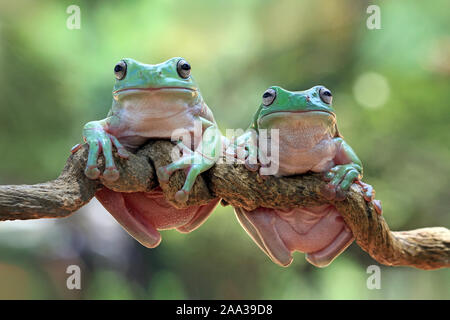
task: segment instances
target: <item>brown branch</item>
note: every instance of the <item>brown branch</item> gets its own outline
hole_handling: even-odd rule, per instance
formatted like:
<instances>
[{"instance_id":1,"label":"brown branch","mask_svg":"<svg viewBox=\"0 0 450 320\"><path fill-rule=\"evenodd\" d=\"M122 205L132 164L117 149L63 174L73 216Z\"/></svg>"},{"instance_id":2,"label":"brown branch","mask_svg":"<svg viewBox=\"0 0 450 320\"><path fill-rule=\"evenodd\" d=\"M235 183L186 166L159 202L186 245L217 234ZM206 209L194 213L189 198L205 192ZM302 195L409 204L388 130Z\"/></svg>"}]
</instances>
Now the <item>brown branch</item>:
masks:
<instances>
[{"instance_id":1,"label":"brown branch","mask_svg":"<svg viewBox=\"0 0 450 320\"><path fill-rule=\"evenodd\" d=\"M336 206L354 235L359 246L380 263L392 266L409 266L427 270L446 267L450 267L450 231L444 227L426 228L401 232L391 232L383 217L377 214L373 206L365 201L359 186L353 184L344 201L328 201L321 195L320 188L325 184L317 174L278 178L270 176L263 178L255 172L250 172L242 165L217 164L197 179L187 205L202 204L215 197L221 197L225 203L251 210L260 206L284 208L331 203ZM59 178L43 184L14 186L0 186L0 220L50 218L65 217L76 211L90 200L102 184L113 190L124 192L150 191L159 185L153 168L170 163L170 155L173 145L167 141L151 141L135 154L130 154L129 160L116 159L121 178L113 184L102 181L93 181L86 178L83 171L87 157L87 146L70 156ZM183 186L185 174L179 170L171 178L169 182L160 184L167 199L178 208L187 206L175 202L173 194Z\"/></svg>"},{"instance_id":2,"label":"brown branch","mask_svg":"<svg viewBox=\"0 0 450 320\"><path fill-rule=\"evenodd\" d=\"M6 185L0 186L0 220L19 220L46 218L59 218L67 216L79 209L93 198L96 191L101 187L103 180L97 181L88 179L84 174L84 169L89 151L85 144L82 149L69 157L61 174L56 180L44 183L32 185ZM131 153L127 161L116 156L116 162L120 170L120 178L114 183L105 184L112 190L128 192L149 191L159 185L147 157L140 154L140 152L135 155ZM99 159L100 167L103 171L103 159Z\"/></svg>"}]
</instances>

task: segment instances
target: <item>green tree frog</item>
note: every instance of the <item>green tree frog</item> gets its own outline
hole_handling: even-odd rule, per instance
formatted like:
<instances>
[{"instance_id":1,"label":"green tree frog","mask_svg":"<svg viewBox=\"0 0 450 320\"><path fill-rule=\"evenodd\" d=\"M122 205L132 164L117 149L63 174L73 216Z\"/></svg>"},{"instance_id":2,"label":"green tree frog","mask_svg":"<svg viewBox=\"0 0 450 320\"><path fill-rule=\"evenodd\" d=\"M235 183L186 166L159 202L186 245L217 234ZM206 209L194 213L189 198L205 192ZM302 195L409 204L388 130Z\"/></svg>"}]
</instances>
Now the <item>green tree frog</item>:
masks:
<instances>
[{"instance_id":1,"label":"green tree frog","mask_svg":"<svg viewBox=\"0 0 450 320\"><path fill-rule=\"evenodd\" d=\"M112 94L113 98L112 105L106 119L89 122L84 127L83 136L89 147L89 153L85 173L90 179L97 179L101 174L97 162L100 152L104 154L105 162L104 179L111 181L118 179L119 173L115 165L112 150L114 145L120 157L127 158L127 150L134 151L151 138L166 139L174 139L174 133L181 131L185 133L182 141L178 141L183 147L183 156L165 167L157 168L157 174L160 180L167 181L174 171L182 169L186 171L186 179L183 188L176 193L175 199L182 202L186 201L197 176L212 166L218 158L222 149L222 138L212 113L204 101L196 83L191 75L191 66L184 58L173 58L165 62L154 65L144 64L129 58L120 61L114 66L115 83ZM176 228L179 232L190 232L202 224L218 204L219 199L215 199L202 206L192 206L185 209L176 209L165 200L161 190L145 193L119 193L104 187L96 193L96 197L113 216L134 238L147 247L156 247L161 241L159 230ZM195 137L196 130L200 132L200 137Z\"/></svg>"},{"instance_id":2,"label":"green tree frog","mask_svg":"<svg viewBox=\"0 0 450 320\"><path fill-rule=\"evenodd\" d=\"M322 191L328 199L342 199L346 190L356 181L363 188L366 201L373 201L376 208L381 213L380 203L373 199L374 193L371 186L360 182L363 170L361 161L340 134L337 127L335 111L332 106L332 93L324 86L316 86L308 90L293 92L274 86L264 92L261 103L248 130L234 141L237 147L245 150L246 164L250 170L258 170L261 175L287 176L309 172L319 172L324 174L324 179L329 182ZM265 208L261 207L251 211L235 207L235 212L240 223L254 241L275 263L286 266L292 262L292 252L297 251L306 253L306 260L316 266L325 267L354 241L354 236L335 207L328 204L318 206L289 209ZM265 142L260 139L263 133L267 138ZM254 165L263 163L259 167ZM273 144L274 139L278 140Z\"/></svg>"}]
</instances>

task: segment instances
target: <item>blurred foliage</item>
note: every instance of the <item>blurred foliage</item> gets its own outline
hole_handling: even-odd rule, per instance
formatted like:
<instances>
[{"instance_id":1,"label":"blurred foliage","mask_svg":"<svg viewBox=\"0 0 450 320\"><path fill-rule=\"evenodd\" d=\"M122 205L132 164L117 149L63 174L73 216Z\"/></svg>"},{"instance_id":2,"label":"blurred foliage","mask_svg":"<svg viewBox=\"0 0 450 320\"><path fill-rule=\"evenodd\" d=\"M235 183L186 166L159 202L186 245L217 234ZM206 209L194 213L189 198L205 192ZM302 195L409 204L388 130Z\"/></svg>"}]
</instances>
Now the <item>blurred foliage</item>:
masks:
<instances>
[{"instance_id":1,"label":"blurred foliage","mask_svg":"<svg viewBox=\"0 0 450 320\"><path fill-rule=\"evenodd\" d=\"M110 106L114 64L122 57L131 57L147 63L157 63L174 56L183 56L192 64L194 75L221 128L245 128L259 103L261 94L268 86L276 84L291 90L301 90L322 83L333 91L340 130L365 164L365 181L375 186L377 197L383 201L385 217L393 230L443 225L449 227L450 187L450 82L450 4L447 0L394 2L286 0L150 1L42 1L19 0L0 3L0 151L0 184L32 183L51 179L57 176L63 166L72 145L81 141L81 128L88 120L104 118ZM203 226L192 234L182 235L172 231L163 232L163 242L157 249L147 250L133 240L94 202L68 219L57 221L1 222L0 227L0 298L174 299L178 298L271 299L398 299L450 299L450 274L449 270L429 271L381 266L382 290L368 290L366 268L375 262L355 244L327 268L317 269L306 263L302 254L297 254L290 268L281 268L271 262L251 241L236 221L231 208L219 208ZM82 291L66 290L66 266L77 263L82 269ZM381 30L368 30L366 7L373 2L381 7ZM66 7L77 3L81 9L81 30L68 30Z\"/></svg>"}]
</instances>

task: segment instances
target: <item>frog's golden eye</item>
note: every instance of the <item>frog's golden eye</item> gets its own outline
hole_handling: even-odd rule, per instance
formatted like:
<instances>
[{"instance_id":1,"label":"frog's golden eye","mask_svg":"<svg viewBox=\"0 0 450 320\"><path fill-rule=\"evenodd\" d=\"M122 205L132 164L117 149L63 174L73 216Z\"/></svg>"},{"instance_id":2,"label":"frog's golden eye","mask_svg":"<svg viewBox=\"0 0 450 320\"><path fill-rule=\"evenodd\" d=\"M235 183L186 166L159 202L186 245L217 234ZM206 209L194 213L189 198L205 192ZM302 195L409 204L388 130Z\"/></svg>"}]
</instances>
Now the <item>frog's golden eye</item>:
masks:
<instances>
[{"instance_id":1,"label":"frog's golden eye","mask_svg":"<svg viewBox=\"0 0 450 320\"><path fill-rule=\"evenodd\" d=\"M127 65L125 61L123 60L122 60L114 66L114 73L117 80L122 80L126 76L127 70Z\"/></svg>"},{"instance_id":2,"label":"frog's golden eye","mask_svg":"<svg viewBox=\"0 0 450 320\"><path fill-rule=\"evenodd\" d=\"M270 88L271 89L266 90L263 95L262 97L263 103L263 105L267 107L268 106L272 104L276 97L276 92L274 89Z\"/></svg>"},{"instance_id":3,"label":"frog's golden eye","mask_svg":"<svg viewBox=\"0 0 450 320\"><path fill-rule=\"evenodd\" d=\"M324 87L321 87L319 91L319 95L322 101L327 104L331 104L332 102L332 96L331 91Z\"/></svg>"},{"instance_id":4,"label":"frog's golden eye","mask_svg":"<svg viewBox=\"0 0 450 320\"><path fill-rule=\"evenodd\" d=\"M180 77L184 79L185 79L189 78L191 71L191 67L189 63L186 60L182 59L178 61L177 66L177 71Z\"/></svg>"}]
</instances>

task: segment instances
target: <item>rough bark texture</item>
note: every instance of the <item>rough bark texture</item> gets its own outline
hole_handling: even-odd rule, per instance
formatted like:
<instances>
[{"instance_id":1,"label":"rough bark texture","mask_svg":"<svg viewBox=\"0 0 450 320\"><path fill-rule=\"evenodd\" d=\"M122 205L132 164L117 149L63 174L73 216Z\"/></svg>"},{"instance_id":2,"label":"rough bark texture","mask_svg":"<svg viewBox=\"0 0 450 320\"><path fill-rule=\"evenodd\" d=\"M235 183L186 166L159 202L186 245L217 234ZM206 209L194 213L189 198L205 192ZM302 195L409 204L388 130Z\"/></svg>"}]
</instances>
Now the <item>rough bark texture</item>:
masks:
<instances>
[{"instance_id":1,"label":"rough bark texture","mask_svg":"<svg viewBox=\"0 0 450 320\"><path fill-rule=\"evenodd\" d=\"M135 154L130 154L128 161L116 157L116 163L120 172L120 179L112 184L104 181L93 181L86 178L83 171L87 157L87 147L83 146L79 151L70 156L61 174L56 180L36 185L0 186L0 220L51 218L66 217L91 200L97 190L103 185L116 191L127 192L149 191L160 185L167 199L175 206L180 208L195 204L202 204L215 197L223 198L222 202L252 210L259 206L284 208L331 203L336 206L355 236L358 245L380 263L392 266L409 266L427 270L446 267L450 267L450 231L442 227L428 228L392 233L383 217L377 214L372 204L365 202L359 185L353 184L344 201L328 201L322 196L320 191L324 183L319 175L315 174L278 178L270 176L263 178L255 172L248 171L243 165L218 164L198 178L187 204L176 203L174 199L175 192L182 187L185 175L183 171L176 172L167 183L159 184L154 169L170 163L170 153L174 145L167 141L151 141Z\"/></svg>"}]
</instances>

